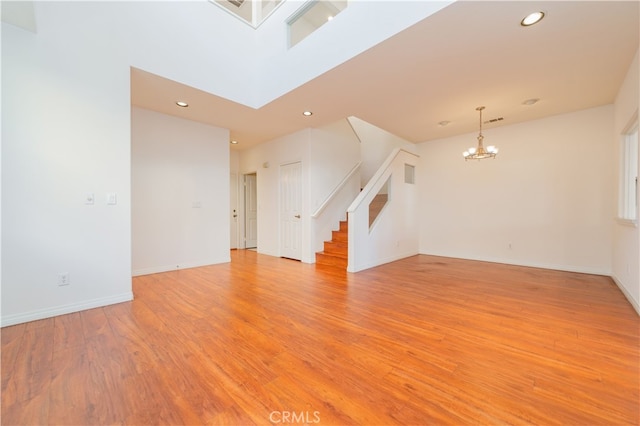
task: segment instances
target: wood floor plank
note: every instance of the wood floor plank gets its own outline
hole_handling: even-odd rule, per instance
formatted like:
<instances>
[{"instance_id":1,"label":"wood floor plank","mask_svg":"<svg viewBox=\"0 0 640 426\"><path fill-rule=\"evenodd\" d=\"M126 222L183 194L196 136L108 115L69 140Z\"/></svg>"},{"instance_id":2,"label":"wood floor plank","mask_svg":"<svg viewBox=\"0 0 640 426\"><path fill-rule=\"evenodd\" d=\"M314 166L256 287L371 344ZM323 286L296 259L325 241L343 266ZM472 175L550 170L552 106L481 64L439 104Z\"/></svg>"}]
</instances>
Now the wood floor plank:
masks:
<instances>
[{"instance_id":1,"label":"wood floor plank","mask_svg":"<svg viewBox=\"0 0 640 426\"><path fill-rule=\"evenodd\" d=\"M79 312L82 320L82 330L85 342L98 336L111 332L107 318L102 308L97 308Z\"/></svg>"},{"instance_id":2,"label":"wood floor plank","mask_svg":"<svg viewBox=\"0 0 640 426\"><path fill-rule=\"evenodd\" d=\"M3 328L0 332L1 344L1 366L3 371L14 371L17 360L20 355L20 349L26 326L25 324L21 324ZM16 389L17 383L14 376L7 374L2 374L2 379L0 392L7 397L2 399L2 404L11 404L15 402L16 398ZM12 388L9 388L10 380Z\"/></svg>"},{"instance_id":3,"label":"wood floor plank","mask_svg":"<svg viewBox=\"0 0 640 426\"><path fill-rule=\"evenodd\" d=\"M43 391L26 400L9 404L5 404L3 393L3 400L1 416L2 425L44 425L49 424L49 413L50 391L47 387Z\"/></svg>"},{"instance_id":4,"label":"wood floor plank","mask_svg":"<svg viewBox=\"0 0 640 426\"><path fill-rule=\"evenodd\" d=\"M96 424L92 402L100 396L95 394L96 388L91 379L88 356L84 349L78 350L71 348L57 351L54 355L52 371L52 379L50 389L50 416L62 424ZM83 389L82 393L76 390ZM81 326L77 329L82 331Z\"/></svg>"},{"instance_id":5,"label":"wood floor plank","mask_svg":"<svg viewBox=\"0 0 640 426\"><path fill-rule=\"evenodd\" d=\"M53 319L38 322L37 326L31 327L27 325L18 350L18 355L13 370L7 371L8 375L7 394L3 393L2 399L7 398L16 402L22 402L39 397L48 390L50 385L54 343L53 342ZM3 376L6 371L3 367Z\"/></svg>"},{"instance_id":6,"label":"wood floor plank","mask_svg":"<svg viewBox=\"0 0 640 426\"><path fill-rule=\"evenodd\" d=\"M72 314L62 315L54 318L54 352L70 349L83 347L85 343L84 338L83 324L82 320L81 313L77 312Z\"/></svg>"},{"instance_id":7,"label":"wood floor plank","mask_svg":"<svg viewBox=\"0 0 640 426\"><path fill-rule=\"evenodd\" d=\"M640 319L609 277L419 255L351 275L329 266L311 265L234 249L231 263L136 277L133 281L134 301L2 329L2 424L198 424L255 425L283 423L334 424L450 424L639 425L640 388Z\"/></svg>"}]
</instances>

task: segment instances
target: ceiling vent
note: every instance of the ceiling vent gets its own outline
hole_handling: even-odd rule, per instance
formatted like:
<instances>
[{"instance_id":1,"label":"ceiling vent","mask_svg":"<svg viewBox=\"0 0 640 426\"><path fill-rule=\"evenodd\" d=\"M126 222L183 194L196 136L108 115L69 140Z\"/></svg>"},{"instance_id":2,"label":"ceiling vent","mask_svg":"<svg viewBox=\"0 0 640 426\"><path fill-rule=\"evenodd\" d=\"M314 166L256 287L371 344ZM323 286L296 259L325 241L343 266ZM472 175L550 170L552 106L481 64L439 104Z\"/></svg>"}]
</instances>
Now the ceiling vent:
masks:
<instances>
[{"instance_id":1,"label":"ceiling vent","mask_svg":"<svg viewBox=\"0 0 640 426\"><path fill-rule=\"evenodd\" d=\"M229 2L230 3L234 5L239 8L240 7L242 6L245 1L246 0L228 0Z\"/></svg>"},{"instance_id":2,"label":"ceiling vent","mask_svg":"<svg viewBox=\"0 0 640 426\"><path fill-rule=\"evenodd\" d=\"M504 120L504 118L502 117L497 117L499 118L494 118L483 122L483 124L488 124L493 123Z\"/></svg>"}]
</instances>

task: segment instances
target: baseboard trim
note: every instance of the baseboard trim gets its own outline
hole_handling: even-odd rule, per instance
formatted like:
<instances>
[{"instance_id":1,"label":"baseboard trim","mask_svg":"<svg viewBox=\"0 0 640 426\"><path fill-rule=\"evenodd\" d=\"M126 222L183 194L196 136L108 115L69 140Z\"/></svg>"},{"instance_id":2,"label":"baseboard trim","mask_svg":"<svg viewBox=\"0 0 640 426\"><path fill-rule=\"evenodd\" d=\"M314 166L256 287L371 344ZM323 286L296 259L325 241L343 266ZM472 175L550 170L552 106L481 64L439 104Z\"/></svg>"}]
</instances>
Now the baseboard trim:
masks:
<instances>
[{"instance_id":1,"label":"baseboard trim","mask_svg":"<svg viewBox=\"0 0 640 426\"><path fill-rule=\"evenodd\" d=\"M229 263L231 259L229 255L228 257L224 258L210 260L204 261L181 263L178 265L167 265L144 268L137 269L132 271L132 276L140 276L167 272L200 267L205 266L213 265L214 264Z\"/></svg>"},{"instance_id":2,"label":"baseboard trim","mask_svg":"<svg viewBox=\"0 0 640 426\"><path fill-rule=\"evenodd\" d=\"M53 317L57 316L81 311L129 301L133 300L133 292L127 292L103 298L93 299L81 302L64 305L18 314L3 316L0 319L0 327L4 327Z\"/></svg>"},{"instance_id":3,"label":"baseboard trim","mask_svg":"<svg viewBox=\"0 0 640 426\"><path fill-rule=\"evenodd\" d=\"M640 303L634 299L628 291L622 284L613 274L611 277L612 278L614 282L623 294L639 316L640 316Z\"/></svg>"},{"instance_id":4,"label":"baseboard trim","mask_svg":"<svg viewBox=\"0 0 640 426\"><path fill-rule=\"evenodd\" d=\"M469 260L510 265L527 267L544 269L587 274L607 276L611 276L611 271L606 269L585 267L584 266L564 265L530 262L518 262L511 259L488 258L469 256L464 256L453 254L434 253L422 252L419 254L442 257L446 257Z\"/></svg>"}]
</instances>

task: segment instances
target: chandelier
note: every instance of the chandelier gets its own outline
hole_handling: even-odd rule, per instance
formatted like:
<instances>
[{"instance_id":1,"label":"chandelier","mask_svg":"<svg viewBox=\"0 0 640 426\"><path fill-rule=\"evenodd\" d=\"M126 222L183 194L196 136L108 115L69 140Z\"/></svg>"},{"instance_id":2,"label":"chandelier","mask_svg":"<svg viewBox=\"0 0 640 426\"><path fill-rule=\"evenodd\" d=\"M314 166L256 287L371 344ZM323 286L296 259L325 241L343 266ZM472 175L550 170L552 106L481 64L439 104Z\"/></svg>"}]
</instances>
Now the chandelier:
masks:
<instances>
[{"instance_id":1,"label":"chandelier","mask_svg":"<svg viewBox=\"0 0 640 426\"><path fill-rule=\"evenodd\" d=\"M489 146L485 149L483 145L482 124L482 110L486 107L480 106L475 109L479 112L480 116L479 123L479 134L477 138L478 142L477 147L472 147L463 153L465 160L474 159L478 160L488 158L495 158L499 150L494 146Z\"/></svg>"}]
</instances>

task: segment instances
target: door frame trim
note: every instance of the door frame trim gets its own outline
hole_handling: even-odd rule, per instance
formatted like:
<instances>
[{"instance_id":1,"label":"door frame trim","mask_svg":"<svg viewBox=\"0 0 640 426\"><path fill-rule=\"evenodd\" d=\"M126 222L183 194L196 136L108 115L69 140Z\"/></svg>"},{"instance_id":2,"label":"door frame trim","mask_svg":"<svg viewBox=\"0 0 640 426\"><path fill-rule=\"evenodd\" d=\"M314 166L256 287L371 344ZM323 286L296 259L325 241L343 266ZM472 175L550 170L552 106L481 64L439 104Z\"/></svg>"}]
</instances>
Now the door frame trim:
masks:
<instances>
[{"instance_id":1,"label":"door frame trim","mask_svg":"<svg viewBox=\"0 0 640 426\"><path fill-rule=\"evenodd\" d=\"M256 170L252 172L242 173L242 188L243 186L242 195L242 214L243 216L240 239L239 244L239 248L246 249L247 247L246 240L247 232L246 234L247 224L247 218L248 216L246 212L247 206L246 199L247 187L246 182L246 177L250 175L255 175L256 179L256 200L257 198L257 184L258 174ZM256 250L258 247L257 235L256 237Z\"/></svg>"}]
</instances>

